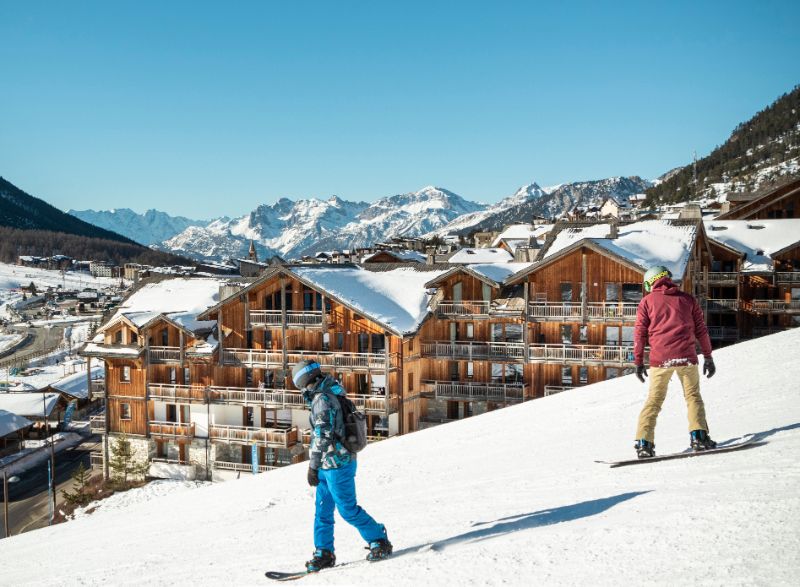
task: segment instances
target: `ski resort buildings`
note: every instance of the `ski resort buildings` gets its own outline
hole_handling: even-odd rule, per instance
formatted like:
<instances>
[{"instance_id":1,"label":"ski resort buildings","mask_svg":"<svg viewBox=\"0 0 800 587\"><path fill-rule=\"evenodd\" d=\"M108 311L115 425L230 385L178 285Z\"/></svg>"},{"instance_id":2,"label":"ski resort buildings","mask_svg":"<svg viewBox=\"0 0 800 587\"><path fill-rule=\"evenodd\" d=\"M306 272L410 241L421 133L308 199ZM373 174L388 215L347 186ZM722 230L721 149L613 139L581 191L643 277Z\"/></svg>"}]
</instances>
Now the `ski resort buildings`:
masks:
<instances>
[{"instance_id":1,"label":"ski resort buildings","mask_svg":"<svg viewBox=\"0 0 800 587\"><path fill-rule=\"evenodd\" d=\"M151 476L219 478L305 460L310 439L307 408L289 375L293 363L312 358L342 383L357 406L367 414L369 437L376 441L625 374L633 370L633 332L644 272L652 265L667 264L682 289L701 298L712 337L719 345L732 327L740 338L760 333L758 329L796 325L800 314L800 241L799 220L763 221L763 228L715 222L650 220L637 222L559 223L549 234L533 262L484 262L456 264L384 263L321 265L264 264L258 276L233 279L170 279L140 284L82 352L85 356L105 361L107 410L97 429L105 432L105 454L109 439L125 433L142 459L149 459ZM762 249L743 250L742 234L774 235ZM721 299L736 305L733 319Z\"/></svg>"}]
</instances>

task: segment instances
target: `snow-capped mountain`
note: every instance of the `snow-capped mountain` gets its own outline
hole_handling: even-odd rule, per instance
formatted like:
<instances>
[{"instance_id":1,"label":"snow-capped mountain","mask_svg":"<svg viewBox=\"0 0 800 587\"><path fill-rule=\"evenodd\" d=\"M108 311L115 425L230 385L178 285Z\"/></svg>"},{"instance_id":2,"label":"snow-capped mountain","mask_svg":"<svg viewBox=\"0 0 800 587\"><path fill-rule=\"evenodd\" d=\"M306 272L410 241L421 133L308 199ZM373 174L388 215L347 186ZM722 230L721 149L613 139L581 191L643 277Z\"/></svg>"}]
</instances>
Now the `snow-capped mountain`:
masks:
<instances>
[{"instance_id":1,"label":"snow-capped mountain","mask_svg":"<svg viewBox=\"0 0 800 587\"><path fill-rule=\"evenodd\" d=\"M143 215L126 208L116 209L96 211L91 209L85 210L69 210L68 214L99 227L114 231L144 245L158 244L178 234L190 227L207 225L210 221L194 220L181 216L172 216L166 213L153 209L148 209Z\"/></svg>"},{"instance_id":2,"label":"snow-capped mountain","mask_svg":"<svg viewBox=\"0 0 800 587\"><path fill-rule=\"evenodd\" d=\"M445 189L429 186L418 191L384 198L372 203L345 201L335 195L327 200L312 199L293 201L284 198L272 205L262 205L249 214L232 220L217 220L204 227L191 227L161 244L160 248L196 258L215 259L244 257L252 239L261 258L276 254L286 258L294 258L324 250L359 247L396 236L418 236L435 230L459 216L483 209L483 205L471 202Z\"/></svg>"},{"instance_id":3,"label":"snow-capped mountain","mask_svg":"<svg viewBox=\"0 0 800 587\"><path fill-rule=\"evenodd\" d=\"M598 180L566 183L548 188L541 188L535 183L524 186L515 193L480 213L458 218L434 233L439 235L450 234L465 234L478 231L501 230L505 225L530 221L535 215L553 219L578 206L588 207L600 206L606 198L612 197L620 201L626 201L628 197L634 194L641 193L652 184L638 176L616 177Z\"/></svg>"}]
</instances>

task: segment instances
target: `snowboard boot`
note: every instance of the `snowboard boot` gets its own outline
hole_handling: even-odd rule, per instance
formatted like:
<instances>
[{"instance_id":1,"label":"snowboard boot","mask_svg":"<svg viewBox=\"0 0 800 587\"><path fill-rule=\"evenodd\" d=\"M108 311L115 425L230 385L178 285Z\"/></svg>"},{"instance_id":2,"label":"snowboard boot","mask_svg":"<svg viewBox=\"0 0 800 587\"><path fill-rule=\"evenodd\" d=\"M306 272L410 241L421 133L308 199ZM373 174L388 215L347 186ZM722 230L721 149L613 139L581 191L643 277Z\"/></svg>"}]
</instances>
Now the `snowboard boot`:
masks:
<instances>
[{"instance_id":1,"label":"snowboard boot","mask_svg":"<svg viewBox=\"0 0 800 587\"><path fill-rule=\"evenodd\" d=\"M696 452L716 448L717 444L713 441L705 430L695 430L690 433L691 449Z\"/></svg>"},{"instance_id":2,"label":"snowboard boot","mask_svg":"<svg viewBox=\"0 0 800 587\"><path fill-rule=\"evenodd\" d=\"M374 562L384 559L390 556L393 548L391 543L386 539L379 539L370 542L368 548L369 552L366 558L367 561Z\"/></svg>"},{"instance_id":3,"label":"snowboard boot","mask_svg":"<svg viewBox=\"0 0 800 587\"><path fill-rule=\"evenodd\" d=\"M336 559L334 553L326 549L317 549L313 554L313 558L305 563L306 565L307 572L311 573L313 572L317 572L325 568L332 567L335 565Z\"/></svg>"},{"instance_id":4,"label":"snowboard boot","mask_svg":"<svg viewBox=\"0 0 800 587\"><path fill-rule=\"evenodd\" d=\"M635 445L635 449L637 453L637 457L640 459L650 458L655 456L655 450L654 452L655 444L643 439L639 439Z\"/></svg>"}]
</instances>

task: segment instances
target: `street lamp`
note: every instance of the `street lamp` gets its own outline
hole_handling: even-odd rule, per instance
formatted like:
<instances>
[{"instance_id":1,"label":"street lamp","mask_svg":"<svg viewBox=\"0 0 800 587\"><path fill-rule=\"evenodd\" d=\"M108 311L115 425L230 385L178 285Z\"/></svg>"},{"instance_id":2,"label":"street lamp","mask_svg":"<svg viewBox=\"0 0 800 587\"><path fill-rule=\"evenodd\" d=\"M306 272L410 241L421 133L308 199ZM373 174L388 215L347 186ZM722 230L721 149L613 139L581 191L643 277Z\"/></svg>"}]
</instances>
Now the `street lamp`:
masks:
<instances>
[{"instance_id":1,"label":"street lamp","mask_svg":"<svg viewBox=\"0 0 800 587\"><path fill-rule=\"evenodd\" d=\"M8 496L9 492L8 483L15 483L19 481L19 477L15 476L8 478L6 468L3 471L3 484L4 506L4 524L5 528L4 537L8 538L10 534L9 527Z\"/></svg>"}]
</instances>

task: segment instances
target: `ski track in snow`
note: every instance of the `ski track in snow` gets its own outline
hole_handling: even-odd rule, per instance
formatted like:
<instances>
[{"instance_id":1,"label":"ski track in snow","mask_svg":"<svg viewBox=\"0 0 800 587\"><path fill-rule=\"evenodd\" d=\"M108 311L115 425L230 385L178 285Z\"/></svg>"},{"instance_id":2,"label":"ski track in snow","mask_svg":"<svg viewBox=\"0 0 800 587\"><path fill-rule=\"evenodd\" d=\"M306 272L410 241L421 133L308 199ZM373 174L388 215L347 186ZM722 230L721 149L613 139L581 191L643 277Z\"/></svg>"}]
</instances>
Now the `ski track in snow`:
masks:
<instances>
[{"instance_id":1,"label":"ski track in snow","mask_svg":"<svg viewBox=\"0 0 800 587\"><path fill-rule=\"evenodd\" d=\"M371 445L359 456L358 491L361 504L388 528L396 555L375 565L362 562L302 579L302 585L749 585L795 585L800 561L800 404L798 396L800 328L715 351L718 375L701 383L713 437L720 442L749 433L763 433L766 444L738 452L616 469L592 461L631 457L635 423L647 390L631 375ZM0 541L3 583L11 585L265 585L265 570L298 571L312 552L313 492L306 484L306 463L197 489L176 484L177 493L152 497L153 487L74 521ZM656 432L657 452L669 453L687 446L686 410L678 383L673 380ZM339 563L362 560L365 554L360 536L337 517L336 552ZM158 494L168 490L159 482Z\"/></svg>"}]
</instances>

